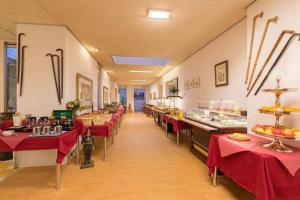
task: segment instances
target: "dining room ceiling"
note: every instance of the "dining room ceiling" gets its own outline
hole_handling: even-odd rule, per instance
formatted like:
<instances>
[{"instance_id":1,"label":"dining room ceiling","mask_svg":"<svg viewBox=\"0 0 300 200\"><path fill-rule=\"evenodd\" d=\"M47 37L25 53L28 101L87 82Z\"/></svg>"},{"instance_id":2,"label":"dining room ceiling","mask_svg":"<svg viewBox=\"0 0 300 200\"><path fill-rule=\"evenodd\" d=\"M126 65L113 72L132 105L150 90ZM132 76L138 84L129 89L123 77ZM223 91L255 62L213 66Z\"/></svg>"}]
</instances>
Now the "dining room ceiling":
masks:
<instances>
[{"instance_id":1,"label":"dining room ceiling","mask_svg":"<svg viewBox=\"0 0 300 200\"><path fill-rule=\"evenodd\" d=\"M16 23L54 24L67 26L78 39L89 49L92 54L106 71L108 71L113 81L121 85L135 84L130 80L146 80L139 84L147 85L158 79L163 74L175 67L196 51L237 22L246 16L246 12L245 7L254 0L75 0L0 0L0 40L15 40L16 34ZM120 65L113 62L112 56L148 57L161 58L171 58L171 60L167 65L161 66L137 65ZM171 10L171 18L167 20L148 19L147 14L148 8ZM147 71L151 73L131 73L130 71Z\"/></svg>"}]
</instances>

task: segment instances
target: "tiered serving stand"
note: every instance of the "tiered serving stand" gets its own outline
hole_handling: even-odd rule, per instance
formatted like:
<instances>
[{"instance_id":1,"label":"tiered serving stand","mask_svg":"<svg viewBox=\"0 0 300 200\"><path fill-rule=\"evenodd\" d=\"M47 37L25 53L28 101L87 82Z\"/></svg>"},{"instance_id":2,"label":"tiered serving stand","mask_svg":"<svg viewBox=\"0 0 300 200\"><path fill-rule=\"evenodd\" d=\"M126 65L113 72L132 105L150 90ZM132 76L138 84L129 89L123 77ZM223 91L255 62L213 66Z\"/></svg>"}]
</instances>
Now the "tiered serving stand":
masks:
<instances>
[{"instance_id":1,"label":"tiered serving stand","mask_svg":"<svg viewBox=\"0 0 300 200\"><path fill-rule=\"evenodd\" d=\"M289 115L293 112L299 112L299 109L281 107L280 97L281 95L290 92L294 92L298 90L295 88L280 88L280 77L277 77L276 82L277 80L277 84L276 88L272 89L265 89L261 91L266 92L267 92L275 94L276 98L274 107L263 107L259 109L259 113L274 115L276 119L274 128L282 128L284 127L280 125L280 117L285 115ZM262 135L260 136L271 138L273 139L273 143L262 145L266 148L279 152L293 152L293 150L292 149L287 147L282 144L281 139L296 140L300 140L300 138L280 135L274 135L264 134L253 130L255 134Z\"/></svg>"}]
</instances>

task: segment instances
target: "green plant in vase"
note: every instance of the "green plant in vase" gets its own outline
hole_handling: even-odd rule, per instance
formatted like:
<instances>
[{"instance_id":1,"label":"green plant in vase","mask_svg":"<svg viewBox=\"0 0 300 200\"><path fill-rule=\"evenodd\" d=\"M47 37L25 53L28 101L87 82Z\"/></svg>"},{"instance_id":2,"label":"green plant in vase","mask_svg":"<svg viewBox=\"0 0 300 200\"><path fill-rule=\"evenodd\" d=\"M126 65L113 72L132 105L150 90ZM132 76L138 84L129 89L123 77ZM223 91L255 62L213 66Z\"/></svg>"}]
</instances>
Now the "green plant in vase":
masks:
<instances>
[{"instance_id":1,"label":"green plant in vase","mask_svg":"<svg viewBox=\"0 0 300 200\"><path fill-rule=\"evenodd\" d=\"M168 90L172 93L173 96L178 95L179 89L177 87L173 87Z\"/></svg>"},{"instance_id":2,"label":"green plant in vase","mask_svg":"<svg viewBox=\"0 0 300 200\"><path fill-rule=\"evenodd\" d=\"M82 107L81 109L81 103L79 99L75 99L75 100L68 101L66 104L66 108L69 110L72 110L73 111L73 115L75 116L78 114L75 112L80 111L81 111Z\"/></svg>"}]
</instances>

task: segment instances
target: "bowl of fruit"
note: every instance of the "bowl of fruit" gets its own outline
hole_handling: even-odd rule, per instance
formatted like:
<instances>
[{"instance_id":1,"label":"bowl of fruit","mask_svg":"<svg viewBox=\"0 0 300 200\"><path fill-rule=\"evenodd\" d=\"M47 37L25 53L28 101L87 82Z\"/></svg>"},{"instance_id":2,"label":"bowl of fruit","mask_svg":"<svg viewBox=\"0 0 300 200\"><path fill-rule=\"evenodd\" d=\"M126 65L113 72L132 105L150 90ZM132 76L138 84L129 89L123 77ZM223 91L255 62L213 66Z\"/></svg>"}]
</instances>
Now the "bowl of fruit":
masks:
<instances>
[{"instance_id":1,"label":"bowl of fruit","mask_svg":"<svg viewBox=\"0 0 300 200\"><path fill-rule=\"evenodd\" d=\"M300 140L300 128L295 128L279 127L277 128L273 126L269 125L258 125L260 124L256 125L252 128L253 132L260 135L272 138L293 139L291 140Z\"/></svg>"}]
</instances>

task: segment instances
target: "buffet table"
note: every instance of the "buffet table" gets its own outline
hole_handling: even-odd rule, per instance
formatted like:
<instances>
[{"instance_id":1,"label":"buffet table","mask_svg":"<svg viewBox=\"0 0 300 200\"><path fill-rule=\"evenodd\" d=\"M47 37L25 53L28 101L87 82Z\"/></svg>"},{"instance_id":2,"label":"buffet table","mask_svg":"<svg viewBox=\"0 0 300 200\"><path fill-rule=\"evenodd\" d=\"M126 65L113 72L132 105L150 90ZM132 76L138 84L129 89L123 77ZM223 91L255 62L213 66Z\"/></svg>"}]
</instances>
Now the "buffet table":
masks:
<instances>
[{"instance_id":1,"label":"buffet table","mask_svg":"<svg viewBox=\"0 0 300 200\"><path fill-rule=\"evenodd\" d=\"M84 125L81 119L77 119L76 121L76 125L78 129L80 135L85 135L87 131L88 128L90 128L91 134L94 136L99 137L103 137L104 139L104 160L106 160L107 144L107 137L108 137L112 136L112 144L113 142L113 138L112 128L114 125L112 121L110 122L108 122L102 125L93 125L89 126L89 127Z\"/></svg>"},{"instance_id":2,"label":"buffet table","mask_svg":"<svg viewBox=\"0 0 300 200\"><path fill-rule=\"evenodd\" d=\"M148 116L148 117L153 115L152 110L152 108L155 106L150 104L145 104L143 108L144 113Z\"/></svg>"},{"instance_id":3,"label":"buffet table","mask_svg":"<svg viewBox=\"0 0 300 200\"><path fill-rule=\"evenodd\" d=\"M81 135L85 135L87 131L88 128L90 128L91 134L97 137L104 137L104 160L106 160L107 154L107 139L108 137L112 137L112 145L114 141L114 135L113 133L115 129L116 133L117 133L117 128L121 126L121 123L125 113L125 109L123 107L119 107L116 113L113 114L109 120L100 125L92 125L88 126L84 124L82 119L80 119L80 116L76 121L76 125L78 129L79 134ZM94 114L97 115L97 113Z\"/></svg>"},{"instance_id":4,"label":"buffet table","mask_svg":"<svg viewBox=\"0 0 300 200\"><path fill-rule=\"evenodd\" d=\"M187 123L183 121L176 116L174 116L166 114L167 115L164 115L163 119L166 123L166 132L168 137L168 124L171 124L172 126L173 131L176 133L177 137L177 145L179 148L180 136L180 131L183 130L190 130L191 128L191 126Z\"/></svg>"},{"instance_id":5,"label":"buffet table","mask_svg":"<svg viewBox=\"0 0 300 200\"><path fill-rule=\"evenodd\" d=\"M226 135L212 135L209 146L209 148L207 164L209 168L209 173L213 175L213 185L216 185L216 178L218 169L241 186L255 195L257 200L279 199L292 200L300 199L300 171L298 170L300 167L300 150L295 149L293 153L280 153L263 148L262 145L270 142L269 141L256 136L250 135L250 141L245 141L241 142L228 139Z\"/></svg>"},{"instance_id":6,"label":"buffet table","mask_svg":"<svg viewBox=\"0 0 300 200\"><path fill-rule=\"evenodd\" d=\"M164 116L168 114L170 112L163 110L159 109L159 108L154 107L150 110L152 110L152 114L154 119L154 121L157 125L161 127L163 126L165 121L164 120Z\"/></svg>"},{"instance_id":7,"label":"buffet table","mask_svg":"<svg viewBox=\"0 0 300 200\"><path fill-rule=\"evenodd\" d=\"M56 189L59 189L61 181L60 166L62 162L65 157L71 150L73 146L77 144L78 139L78 134L77 129L73 129L72 131L68 131L58 136L45 136L31 137L30 134L32 133L18 133L13 136L2 136L0 133L0 152L14 152L15 156L14 161L15 159L15 167L17 167L17 151L34 150L42 150L57 149L56 166ZM77 161L78 159L78 150L79 146L77 145ZM11 124L10 122L6 124Z\"/></svg>"}]
</instances>

